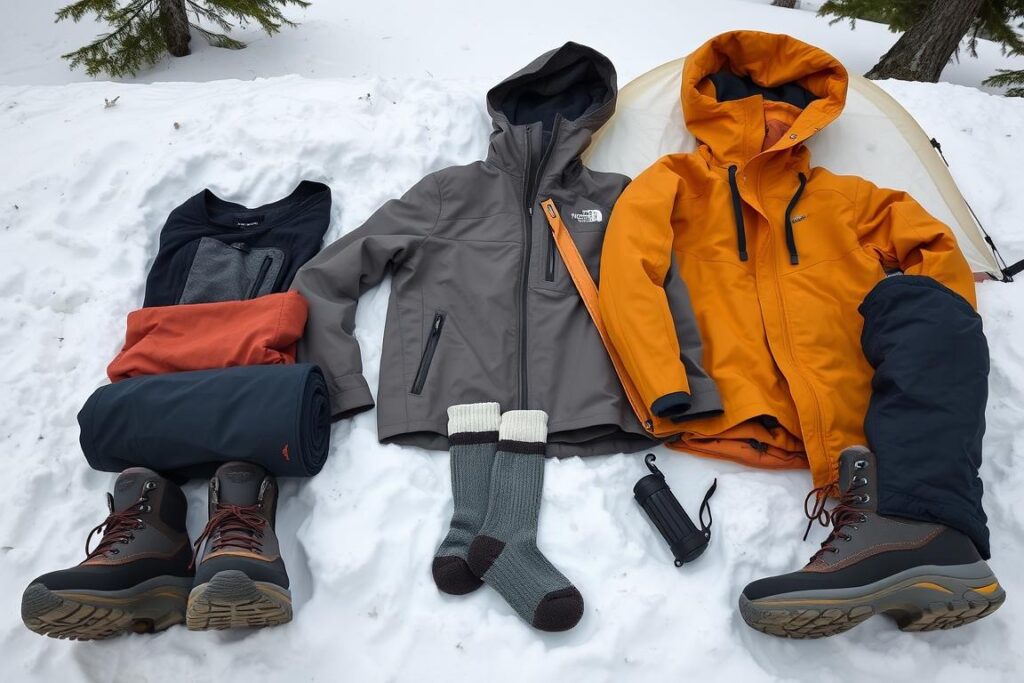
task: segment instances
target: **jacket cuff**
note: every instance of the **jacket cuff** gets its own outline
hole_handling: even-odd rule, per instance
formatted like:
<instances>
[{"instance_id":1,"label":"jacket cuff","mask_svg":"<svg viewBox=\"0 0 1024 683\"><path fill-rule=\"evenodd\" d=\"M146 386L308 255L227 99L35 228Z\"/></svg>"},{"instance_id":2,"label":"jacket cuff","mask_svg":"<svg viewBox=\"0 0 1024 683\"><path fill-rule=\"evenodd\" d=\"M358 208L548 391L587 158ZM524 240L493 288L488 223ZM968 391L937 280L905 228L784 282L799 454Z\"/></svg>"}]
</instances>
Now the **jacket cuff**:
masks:
<instances>
[{"instance_id":1,"label":"jacket cuff","mask_svg":"<svg viewBox=\"0 0 1024 683\"><path fill-rule=\"evenodd\" d=\"M651 411L654 416L661 418L671 418L678 417L689 411L692 405L692 398L690 393L683 391L679 391L663 395L654 401L651 405Z\"/></svg>"},{"instance_id":2,"label":"jacket cuff","mask_svg":"<svg viewBox=\"0 0 1024 683\"><path fill-rule=\"evenodd\" d=\"M334 378L330 381L331 405L332 421L344 419L373 408L375 404L367 382L361 374L352 374Z\"/></svg>"}]
</instances>

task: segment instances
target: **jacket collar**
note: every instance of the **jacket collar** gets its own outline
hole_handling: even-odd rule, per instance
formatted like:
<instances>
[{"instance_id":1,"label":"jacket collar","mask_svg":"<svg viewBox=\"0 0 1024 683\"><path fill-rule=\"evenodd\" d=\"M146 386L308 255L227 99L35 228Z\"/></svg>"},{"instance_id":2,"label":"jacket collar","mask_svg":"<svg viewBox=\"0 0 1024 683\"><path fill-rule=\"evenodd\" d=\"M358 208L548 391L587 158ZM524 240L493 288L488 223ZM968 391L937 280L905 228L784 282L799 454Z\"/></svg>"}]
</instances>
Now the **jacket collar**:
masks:
<instances>
[{"instance_id":1,"label":"jacket collar","mask_svg":"<svg viewBox=\"0 0 1024 683\"><path fill-rule=\"evenodd\" d=\"M487 95L487 106L494 125L486 160L516 176L537 172L543 162L545 177L561 173L580 156L590 143L592 136L613 114L617 92L616 75L613 65L605 56L594 49L569 41L561 47L547 52L491 89Z\"/></svg>"},{"instance_id":2,"label":"jacket collar","mask_svg":"<svg viewBox=\"0 0 1024 683\"><path fill-rule=\"evenodd\" d=\"M733 31L716 36L687 57L683 68L681 99L686 125L700 143L699 152L711 166L743 166L758 158L760 163L777 160L802 171L810 167L810 157L803 144L840 115L845 103L849 77L844 67L831 54L789 36L752 31ZM769 128L774 128L778 139L766 149L762 149Z\"/></svg>"}]
</instances>

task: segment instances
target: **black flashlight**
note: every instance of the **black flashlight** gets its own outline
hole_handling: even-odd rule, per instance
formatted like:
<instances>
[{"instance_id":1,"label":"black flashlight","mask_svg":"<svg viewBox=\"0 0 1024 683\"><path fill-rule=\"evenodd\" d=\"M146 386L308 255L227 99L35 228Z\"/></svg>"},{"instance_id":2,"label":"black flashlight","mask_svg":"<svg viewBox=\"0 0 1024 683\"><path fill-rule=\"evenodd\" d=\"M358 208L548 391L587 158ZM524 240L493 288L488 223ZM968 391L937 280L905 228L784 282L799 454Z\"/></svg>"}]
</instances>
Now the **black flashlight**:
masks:
<instances>
[{"instance_id":1,"label":"black flashlight","mask_svg":"<svg viewBox=\"0 0 1024 683\"><path fill-rule=\"evenodd\" d=\"M645 457L645 462L651 473L638 481L634 487L634 496L669 546L675 558L675 565L679 567L698 558L704 551L709 543L712 519L709 500L717 488L717 478L708 490L701 505L698 518L701 524L699 530L694 524L670 489L662 472L654 465L655 455L650 453ZM707 512L707 524L703 522L705 511Z\"/></svg>"}]
</instances>

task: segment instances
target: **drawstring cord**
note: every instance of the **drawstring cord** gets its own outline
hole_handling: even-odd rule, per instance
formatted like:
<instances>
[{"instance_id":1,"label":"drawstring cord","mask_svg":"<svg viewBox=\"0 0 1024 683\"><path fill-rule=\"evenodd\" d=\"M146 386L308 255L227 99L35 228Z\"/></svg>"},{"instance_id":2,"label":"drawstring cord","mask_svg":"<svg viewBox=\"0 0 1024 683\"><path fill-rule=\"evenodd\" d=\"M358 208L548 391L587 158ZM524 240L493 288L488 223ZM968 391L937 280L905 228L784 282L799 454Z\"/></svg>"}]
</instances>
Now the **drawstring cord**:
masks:
<instances>
[{"instance_id":1,"label":"drawstring cord","mask_svg":"<svg viewBox=\"0 0 1024 683\"><path fill-rule=\"evenodd\" d=\"M785 216L785 231L787 245L789 252L791 265L797 265L799 261L792 222L792 213L804 189L806 182L806 177L801 171L798 174L799 185L796 191L786 209Z\"/></svg>"},{"instance_id":2,"label":"drawstring cord","mask_svg":"<svg viewBox=\"0 0 1024 683\"><path fill-rule=\"evenodd\" d=\"M738 253L741 261L747 261L748 257L742 203L736 179L737 165L731 165L728 169L729 184L736 228ZM791 265L799 265L799 260L792 221L792 214L805 188L807 178L802 172L798 172L798 178L799 184L785 211L785 236Z\"/></svg>"},{"instance_id":3,"label":"drawstring cord","mask_svg":"<svg viewBox=\"0 0 1024 683\"><path fill-rule=\"evenodd\" d=\"M729 181L737 235L737 240L739 257L741 261L747 261L748 257L746 246L746 241L744 221L741 198L737 184L736 179L737 166L733 165L728 168L729 176Z\"/></svg>"}]
</instances>

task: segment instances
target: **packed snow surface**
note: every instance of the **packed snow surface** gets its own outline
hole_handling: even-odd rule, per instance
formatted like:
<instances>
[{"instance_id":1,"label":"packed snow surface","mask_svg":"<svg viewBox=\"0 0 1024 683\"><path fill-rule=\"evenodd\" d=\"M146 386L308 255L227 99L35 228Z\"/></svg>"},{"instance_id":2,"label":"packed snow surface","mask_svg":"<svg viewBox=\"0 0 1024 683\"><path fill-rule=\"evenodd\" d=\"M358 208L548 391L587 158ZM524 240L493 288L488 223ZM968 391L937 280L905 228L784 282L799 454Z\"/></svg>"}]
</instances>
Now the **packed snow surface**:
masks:
<instances>
[{"instance_id":1,"label":"packed snow surface","mask_svg":"<svg viewBox=\"0 0 1024 683\"><path fill-rule=\"evenodd\" d=\"M958 681L977 676L1019 680L1024 636L1024 521L1018 499L1024 483L1024 395L1024 284L981 284L979 296L993 355L984 474L993 540L993 567L1010 595L1001 612L972 626L947 633L903 635L887 619L873 619L849 634L817 642L788 642L761 635L742 623L735 606L739 590L751 579L800 566L817 544L800 542L808 473L764 472L664 451L658 461L682 501L693 511L711 480L718 476L713 543L701 561L679 570L631 497L631 486L646 471L637 455L548 462L539 544L586 597L587 615L572 632L547 636L531 629L489 588L459 599L439 594L428 567L451 510L446 454L377 444L373 412L335 425L331 457L322 473L309 481L283 481L279 527L295 600L295 621L282 628L254 632L192 633L179 626L160 634L80 644L45 639L26 630L19 620L20 591L35 575L80 561L85 533L105 515L103 496L114 476L89 470L79 450L75 415L119 347L126 313L139 306L162 221L173 207L207 185L221 196L253 206L283 196L302 178L324 180L335 190L331 240L358 226L375 208L433 170L480 157L490 128L482 105L483 86L431 79L319 80L287 77L199 84L125 85L98 84L0 88L0 143L9 161L0 174L0 341L6 358L0 368L0 432L8 470L2 487L0 627L2 680L181 680L290 678L352 681L456 679L602 681L679 679L907 677ZM1018 125L1024 104L961 87L887 83L887 87L942 141L966 195L1009 255L1024 256L1018 217L1024 214L1024 194L1014 191L1013 169L1024 148ZM388 289L385 285L363 298L356 323L369 381L375 387ZM188 486L192 535L204 524L205 488L198 481Z\"/></svg>"},{"instance_id":2,"label":"packed snow surface","mask_svg":"<svg viewBox=\"0 0 1024 683\"><path fill-rule=\"evenodd\" d=\"M871 619L848 634L812 642L778 640L748 629L735 608L739 592L750 579L801 567L826 532L818 527L804 544L802 502L811 484L807 472L765 472L658 449L658 463L684 505L694 513L706 487L717 477L712 545L699 561L680 570L632 498L631 487L646 472L640 457L623 455L547 462L539 543L544 552L580 588L587 605L582 623L566 634L542 634L525 625L490 588L459 598L441 595L431 581L429 563L452 512L447 454L378 444L373 412L334 425L332 454L321 474L309 481L283 480L278 529L292 584L296 618L287 626L267 630L194 633L179 626L157 635L132 635L90 644L59 641L32 634L19 621L21 591L34 576L81 561L85 536L106 514L104 496L115 476L89 470L79 449L76 413L89 394L105 380L104 367L120 347L126 313L140 306L160 227L171 209L206 186L222 197L252 206L285 196L302 178L325 181L335 191L330 241L357 227L373 210L433 170L478 159L485 153L489 128L482 97L488 85L560 41L547 26L542 40L525 31L519 41L496 35L485 65L474 63L478 50L457 63L458 44L445 43L422 59L447 63L449 73L431 74L382 62L383 77L308 78L293 76L199 83L24 85L49 82L55 67L25 66L26 81L6 74L0 90L0 350L0 441L8 473L0 482L0 681L306 681L534 681L877 680L968 681L1024 679L1024 427L1024 284L982 283L978 295L993 356L983 474L993 542L993 568L1010 596L1001 610L976 624L948 632L904 635L886 618ZM965 86L883 83L942 144L960 187L1009 260L1024 258L1024 199L1018 173L1024 153L1024 101L999 98ZM688 34L614 39L618 15L589 13L558 31L606 50L631 76L690 50L716 31L736 27L809 30L813 14L743 5L751 21L736 20L738 4L722 2L724 15L705 10L697 33L681 18L674 23ZM363 297L356 321L367 377L375 388L388 292L386 284ZM410 3L405 17L384 0L368 5L398 19L394 33L422 43L412 29L431 3ZM867 56L845 28L833 27L816 35L822 47ZM187 485L193 538L205 523L205 485L197 481ZM185 66L223 79L228 57L206 50ZM287 60L319 60L311 50L282 56L284 68L319 77ZM303 33L277 37L257 49L282 50ZM787 20L757 24L772 11ZM169 77L192 78L202 74L170 71ZM496 16L474 30L495 30ZM628 56L633 43L648 62ZM632 31L634 7L621 20ZM338 2L363 16L366 7Z\"/></svg>"}]
</instances>

